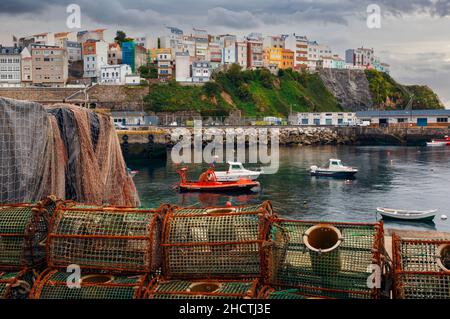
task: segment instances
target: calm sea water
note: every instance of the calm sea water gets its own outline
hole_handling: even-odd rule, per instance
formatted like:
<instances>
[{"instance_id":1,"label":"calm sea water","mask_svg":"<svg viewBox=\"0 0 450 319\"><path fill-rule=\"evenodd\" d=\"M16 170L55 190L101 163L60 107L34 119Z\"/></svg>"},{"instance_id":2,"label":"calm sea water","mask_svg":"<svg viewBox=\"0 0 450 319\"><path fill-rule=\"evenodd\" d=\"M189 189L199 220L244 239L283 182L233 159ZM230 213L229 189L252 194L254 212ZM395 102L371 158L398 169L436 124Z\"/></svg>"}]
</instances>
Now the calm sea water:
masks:
<instances>
[{"instance_id":1,"label":"calm sea water","mask_svg":"<svg viewBox=\"0 0 450 319\"><path fill-rule=\"evenodd\" d=\"M179 180L176 171L177 165L171 162L170 155L163 161L128 161L128 167L141 171L134 178L143 206L156 207L163 203L187 206L224 205L228 200L236 205L259 202L265 200L271 200L276 212L283 217L310 220L372 222L377 220L376 207L386 207L421 210L438 209L439 214L432 223L402 222L385 221L385 226L393 228L409 228L414 229L450 231L450 220L441 220L440 215L444 214L450 217L450 147L427 148L423 147L400 147L378 146L371 147L347 146L322 146L318 147L297 147L280 149L280 167L278 173L273 175L264 175L260 177L261 191L255 194L237 195L197 193L181 194L171 188ZM360 171L354 181L312 177L307 172L311 165L325 165L329 158L339 158L347 165L358 167ZM196 180L207 164L199 166L188 165L190 177ZM217 165L217 169L226 169L226 165ZM248 164L248 168L261 166Z\"/></svg>"}]
</instances>

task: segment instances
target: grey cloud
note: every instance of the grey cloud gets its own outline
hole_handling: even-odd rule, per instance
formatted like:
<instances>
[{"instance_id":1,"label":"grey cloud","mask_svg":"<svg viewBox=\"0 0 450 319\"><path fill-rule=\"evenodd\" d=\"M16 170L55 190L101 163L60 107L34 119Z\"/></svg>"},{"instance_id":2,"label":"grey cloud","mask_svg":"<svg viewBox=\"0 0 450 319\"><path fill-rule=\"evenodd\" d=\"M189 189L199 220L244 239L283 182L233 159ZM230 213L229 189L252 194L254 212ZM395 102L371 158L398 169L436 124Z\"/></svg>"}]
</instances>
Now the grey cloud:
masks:
<instances>
[{"instance_id":1,"label":"grey cloud","mask_svg":"<svg viewBox=\"0 0 450 319\"><path fill-rule=\"evenodd\" d=\"M208 23L237 29L244 28L257 28L260 24L259 19L249 11L242 11L238 12L225 9L226 8L219 7L208 10Z\"/></svg>"}]
</instances>

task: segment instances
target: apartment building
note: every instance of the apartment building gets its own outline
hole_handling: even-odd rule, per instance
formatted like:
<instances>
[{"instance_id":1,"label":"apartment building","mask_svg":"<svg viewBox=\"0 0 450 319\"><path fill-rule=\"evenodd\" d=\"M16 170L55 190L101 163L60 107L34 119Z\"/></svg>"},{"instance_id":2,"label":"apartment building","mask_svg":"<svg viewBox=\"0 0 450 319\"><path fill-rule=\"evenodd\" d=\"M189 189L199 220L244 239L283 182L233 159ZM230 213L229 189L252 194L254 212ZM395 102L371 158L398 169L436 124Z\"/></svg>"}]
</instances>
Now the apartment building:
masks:
<instances>
[{"instance_id":1,"label":"apartment building","mask_svg":"<svg viewBox=\"0 0 450 319\"><path fill-rule=\"evenodd\" d=\"M62 47L67 51L68 57L69 62L74 62L81 61L83 60L82 53L82 45L79 43L75 41L71 41L65 40L65 41Z\"/></svg>"},{"instance_id":2,"label":"apartment building","mask_svg":"<svg viewBox=\"0 0 450 319\"><path fill-rule=\"evenodd\" d=\"M269 48L277 48L282 49L285 47L285 43L283 37L279 36L265 36L263 40L263 45L264 49Z\"/></svg>"},{"instance_id":3,"label":"apartment building","mask_svg":"<svg viewBox=\"0 0 450 319\"><path fill-rule=\"evenodd\" d=\"M271 47L269 48L265 48L263 52L263 66L267 68L275 66L278 68L280 68L282 64L282 60L283 50L282 48L275 47Z\"/></svg>"},{"instance_id":4,"label":"apartment building","mask_svg":"<svg viewBox=\"0 0 450 319\"><path fill-rule=\"evenodd\" d=\"M210 81L211 76L212 72L212 68L209 62L205 61L194 61L192 64L192 81L195 82L206 82Z\"/></svg>"},{"instance_id":5,"label":"apartment building","mask_svg":"<svg viewBox=\"0 0 450 319\"><path fill-rule=\"evenodd\" d=\"M207 32L206 30L193 28L193 32L191 36L195 43L195 59L198 60L205 61L207 58L207 54L209 41L209 37Z\"/></svg>"},{"instance_id":6,"label":"apartment building","mask_svg":"<svg viewBox=\"0 0 450 319\"><path fill-rule=\"evenodd\" d=\"M162 81L167 81L171 79L172 79L174 66L172 55L172 50L170 49L166 49L166 50L159 53L158 53L157 57L158 65L158 78Z\"/></svg>"},{"instance_id":7,"label":"apartment building","mask_svg":"<svg viewBox=\"0 0 450 319\"><path fill-rule=\"evenodd\" d=\"M122 64L122 50L119 44L117 43L110 43L108 46L108 64L113 65L117 65Z\"/></svg>"},{"instance_id":8,"label":"apartment building","mask_svg":"<svg viewBox=\"0 0 450 319\"><path fill-rule=\"evenodd\" d=\"M33 80L32 73L32 57L30 51L26 48L24 48L21 53L21 80L23 84L27 85L31 85Z\"/></svg>"},{"instance_id":9,"label":"apartment building","mask_svg":"<svg viewBox=\"0 0 450 319\"><path fill-rule=\"evenodd\" d=\"M242 68L243 69L247 69L248 53L247 44L244 40L243 42L236 42L236 63L240 65Z\"/></svg>"},{"instance_id":10,"label":"apartment building","mask_svg":"<svg viewBox=\"0 0 450 319\"><path fill-rule=\"evenodd\" d=\"M32 81L34 85L55 86L62 86L66 84L68 76L68 59L67 52L65 49L54 46L33 46L31 50L32 62Z\"/></svg>"},{"instance_id":11,"label":"apartment building","mask_svg":"<svg viewBox=\"0 0 450 319\"><path fill-rule=\"evenodd\" d=\"M162 36L160 38L160 48L167 49L172 49L172 52L182 52L183 38L183 32L181 29L174 27L166 27L166 33Z\"/></svg>"},{"instance_id":12,"label":"apartment building","mask_svg":"<svg viewBox=\"0 0 450 319\"><path fill-rule=\"evenodd\" d=\"M97 41L101 42L104 41L104 31L107 29L96 29L94 30L89 30L79 31L77 34L77 40L81 45L89 40Z\"/></svg>"},{"instance_id":13,"label":"apartment building","mask_svg":"<svg viewBox=\"0 0 450 319\"><path fill-rule=\"evenodd\" d=\"M326 63L324 62L319 62L322 61L324 57L331 57L332 53L331 49L328 45L320 44L316 41L309 41L308 44L308 56L307 65L308 69L313 70L317 70L320 66L321 65ZM322 66L325 67L325 65Z\"/></svg>"},{"instance_id":14,"label":"apartment building","mask_svg":"<svg viewBox=\"0 0 450 319\"><path fill-rule=\"evenodd\" d=\"M262 39L258 38L252 34L248 36L246 41L247 45L247 68L251 69L255 69L262 68L263 66L263 43Z\"/></svg>"},{"instance_id":15,"label":"apartment building","mask_svg":"<svg viewBox=\"0 0 450 319\"><path fill-rule=\"evenodd\" d=\"M354 49L350 49L346 50L345 61L349 64L360 67L369 68L373 67L375 59L374 53L373 49L366 48L360 47L362 48Z\"/></svg>"},{"instance_id":16,"label":"apartment building","mask_svg":"<svg viewBox=\"0 0 450 319\"><path fill-rule=\"evenodd\" d=\"M135 60L134 58L135 64L135 71L133 72L137 72L141 66L145 66L147 63L147 51L144 46L136 45L135 48Z\"/></svg>"},{"instance_id":17,"label":"apartment building","mask_svg":"<svg viewBox=\"0 0 450 319\"><path fill-rule=\"evenodd\" d=\"M281 62L280 69L293 69L294 67L294 52L288 49L282 49L282 57Z\"/></svg>"},{"instance_id":18,"label":"apartment building","mask_svg":"<svg viewBox=\"0 0 450 319\"><path fill-rule=\"evenodd\" d=\"M29 36L20 38L18 41L18 46L25 48L26 47L30 49L33 44L37 45L46 46L55 46L55 34L53 33L48 32L46 33L42 33Z\"/></svg>"},{"instance_id":19,"label":"apartment building","mask_svg":"<svg viewBox=\"0 0 450 319\"><path fill-rule=\"evenodd\" d=\"M87 40L87 42L83 43L83 50L84 72L84 77L89 78L93 81L96 81L100 79L100 75L101 67L107 64L108 60L107 51L108 53L108 45L105 41Z\"/></svg>"},{"instance_id":20,"label":"apartment building","mask_svg":"<svg viewBox=\"0 0 450 319\"><path fill-rule=\"evenodd\" d=\"M306 36L300 36L295 34L285 36L285 48L290 50L294 52L294 68L299 69L308 68L308 40Z\"/></svg>"},{"instance_id":21,"label":"apartment building","mask_svg":"<svg viewBox=\"0 0 450 319\"><path fill-rule=\"evenodd\" d=\"M207 54L207 58L206 60L210 62L211 66L213 69L217 69L220 65L222 62L222 50L219 43L214 42L210 42L208 48Z\"/></svg>"},{"instance_id":22,"label":"apartment building","mask_svg":"<svg viewBox=\"0 0 450 319\"><path fill-rule=\"evenodd\" d=\"M54 34L55 44L57 46L63 49L66 41L73 42L77 42L77 34L73 32L60 32Z\"/></svg>"},{"instance_id":23,"label":"apartment building","mask_svg":"<svg viewBox=\"0 0 450 319\"><path fill-rule=\"evenodd\" d=\"M192 81L191 72L191 67L190 56L188 52L177 52L175 58L175 77L177 82L190 82Z\"/></svg>"},{"instance_id":24,"label":"apartment building","mask_svg":"<svg viewBox=\"0 0 450 319\"><path fill-rule=\"evenodd\" d=\"M21 48L17 46L13 47L2 47L0 44L0 83L19 84L21 81Z\"/></svg>"}]
</instances>

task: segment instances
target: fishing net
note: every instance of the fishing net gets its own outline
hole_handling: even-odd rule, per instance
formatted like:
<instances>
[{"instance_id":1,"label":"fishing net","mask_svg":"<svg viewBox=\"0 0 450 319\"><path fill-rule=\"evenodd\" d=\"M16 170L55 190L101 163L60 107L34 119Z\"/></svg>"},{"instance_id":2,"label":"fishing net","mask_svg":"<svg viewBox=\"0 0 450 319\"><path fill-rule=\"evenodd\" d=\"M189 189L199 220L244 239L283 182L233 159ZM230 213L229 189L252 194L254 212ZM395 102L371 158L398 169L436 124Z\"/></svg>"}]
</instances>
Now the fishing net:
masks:
<instances>
[{"instance_id":1,"label":"fishing net","mask_svg":"<svg viewBox=\"0 0 450 319\"><path fill-rule=\"evenodd\" d=\"M0 272L0 299L27 299L29 292L34 280L34 274L30 271L25 270L18 272Z\"/></svg>"},{"instance_id":2,"label":"fishing net","mask_svg":"<svg viewBox=\"0 0 450 319\"><path fill-rule=\"evenodd\" d=\"M164 259L163 264L164 275L168 278L234 278L238 277L253 278L262 276L264 272L266 231L272 211L270 202L265 202L260 205L235 207L217 208L173 208L167 213L164 221L162 242Z\"/></svg>"},{"instance_id":3,"label":"fishing net","mask_svg":"<svg viewBox=\"0 0 450 319\"><path fill-rule=\"evenodd\" d=\"M107 204L125 206L139 206L139 200L135 186L127 171L116 132L108 116L94 113L90 110L70 105L55 105L47 109L36 103L0 98L0 203L11 203L34 202L52 194L60 198L98 205Z\"/></svg>"},{"instance_id":4,"label":"fishing net","mask_svg":"<svg viewBox=\"0 0 450 319\"><path fill-rule=\"evenodd\" d=\"M157 270L161 263L160 241L161 233L161 214L165 208L158 210L149 210L133 208L74 206L59 206L52 219L47 247L48 253L48 263L50 267L59 267L64 268L71 264L77 264L82 268L102 270L109 270L115 272L152 272Z\"/></svg>"},{"instance_id":5,"label":"fishing net","mask_svg":"<svg viewBox=\"0 0 450 319\"><path fill-rule=\"evenodd\" d=\"M18 270L29 267L37 267L45 263L45 244L48 232L48 221L54 210L56 203L52 198L48 198L35 205L29 204L22 204L6 205L0 206L0 269L11 270Z\"/></svg>"},{"instance_id":6,"label":"fishing net","mask_svg":"<svg viewBox=\"0 0 450 319\"><path fill-rule=\"evenodd\" d=\"M257 299L306 299L306 297L301 295L297 294L298 291L296 289L284 290L277 290L274 288L269 286L266 286L262 287L257 297Z\"/></svg>"},{"instance_id":7,"label":"fishing net","mask_svg":"<svg viewBox=\"0 0 450 319\"><path fill-rule=\"evenodd\" d=\"M269 256L267 281L272 286L283 289L296 288L300 294L326 298L380 298L380 290L373 282L373 278L368 279L372 272L369 267L381 269L381 248L383 237L383 227L380 223L372 224L328 223L301 221L294 221L279 219L274 221L271 230L271 237L272 243Z\"/></svg>"},{"instance_id":8,"label":"fishing net","mask_svg":"<svg viewBox=\"0 0 450 319\"><path fill-rule=\"evenodd\" d=\"M182 280L166 281L155 277L150 284L145 294L144 298L155 299L247 299L254 298L255 296L258 283L258 280L222 280L218 281L210 280L196 280L192 281L188 280Z\"/></svg>"},{"instance_id":9,"label":"fishing net","mask_svg":"<svg viewBox=\"0 0 450 319\"><path fill-rule=\"evenodd\" d=\"M68 286L68 282L74 284L71 277L72 273L62 272L55 270L48 269L42 273L33 286L30 295L30 299L137 299L141 297L143 290L148 284L149 278L144 274L132 276L115 276L110 274L98 273L81 274L80 288Z\"/></svg>"},{"instance_id":10,"label":"fishing net","mask_svg":"<svg viewBox=\"0 0 450 319\"><path fill-rule=\"evenodd\" d=\"M400 299L450 299L450 240L436 239L423 239L401 238L394 233L393 238L394 287L394 297Z\"/></svg>"}]
</instances>

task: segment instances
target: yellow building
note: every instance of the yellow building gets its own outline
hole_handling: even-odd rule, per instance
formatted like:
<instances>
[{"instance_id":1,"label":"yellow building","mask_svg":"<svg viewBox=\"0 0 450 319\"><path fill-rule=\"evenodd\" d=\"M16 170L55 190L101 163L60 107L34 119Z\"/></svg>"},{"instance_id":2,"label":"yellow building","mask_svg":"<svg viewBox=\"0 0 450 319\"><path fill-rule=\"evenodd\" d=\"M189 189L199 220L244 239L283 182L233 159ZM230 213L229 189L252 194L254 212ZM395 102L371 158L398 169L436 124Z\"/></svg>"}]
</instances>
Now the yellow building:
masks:
<instances>
[{"instance_id":1,"label":"yellow building","mask_svg":"<svg viewBox=\"0 0 450 319\"><path fill-rule=\"evenodd\" d=\"M147 52L147 63L150 64L156 62L158 57L158 54L172 54L172 49L168 48L162 48L158 49L154 48L155 49L148 49Z\"/></svg>"},{"instance_id":2,"label":"yellow building","mask_svg":"<svg viewBox=\"0 0 450 319\"><path fill-rule=\"evenodd\" d=\"M289 68L293 69L294 67L294 52L288 49L282 49L282 54L281 63L279 67L281 69L289 69Z\"/></svg>"},{"instance_id":3,"label":"yellow building","mask_svg":"<svg viewBox=\"0 0 450 319\"><path fill-rule=\"evenodd\" d=\"M277 65L275 66L281 67L282 59L282 48L270 47L272 48L267 48L264 50L263 59L263 64L266 68L267 67L271 65Z\"/></svg>"}]
</instances>

